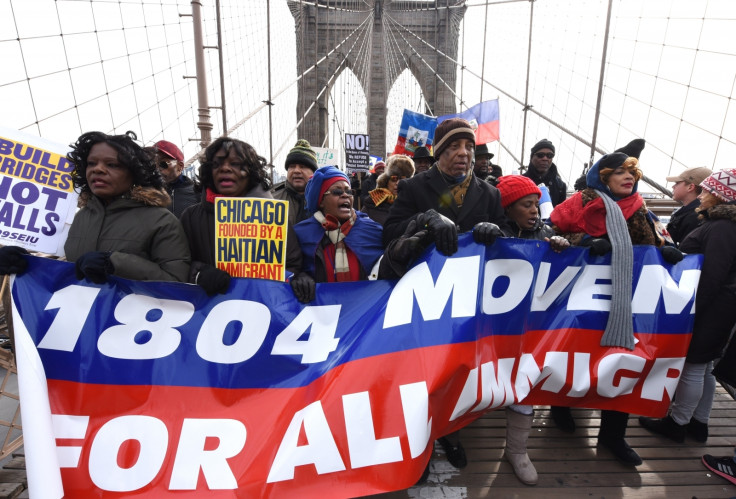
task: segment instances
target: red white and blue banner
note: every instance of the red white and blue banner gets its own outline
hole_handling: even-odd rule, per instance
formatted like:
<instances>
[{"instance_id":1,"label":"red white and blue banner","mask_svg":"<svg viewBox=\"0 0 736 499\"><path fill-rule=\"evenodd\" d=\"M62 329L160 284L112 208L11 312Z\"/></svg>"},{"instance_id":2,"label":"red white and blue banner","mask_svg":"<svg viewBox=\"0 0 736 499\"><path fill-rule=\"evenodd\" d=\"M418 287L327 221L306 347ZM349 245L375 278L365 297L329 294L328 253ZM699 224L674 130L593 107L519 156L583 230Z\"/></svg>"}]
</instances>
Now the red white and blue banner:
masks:
<instances>
[{"instance_id":1,"label":"red white and blue banner","mask_svg":"<svg viewBox=\"0 0 736 499\"><path fill-rule=\"evenodd\" d=\"M437 125L437 118L408 110L404 109L397 142L394 150L394 154L404 154L413 157L415 150L420 147L431 147L433 141L435 129Z\"/></svg>"},{"instance_id":2,"label":"red white and blue banner","mask_svg":"<svg viewBox=\"0 0 736 499\"><path fill-rule=\"evenodd\" d=\"M29 271L13 279L11 289L30 496L38 498L209 497L353 497L409 487L416 481L431 456L433 439L466 425L487 411L518 403L606 408L653 416L664 416L675 389L690 339L701 256L688 256L675 266L664 263L657 248L636 246L632 304L636 349L599 347L610 304L610 257L592 257L580 247L555 254L546 242L504 239L486 248L465 234L452 258L431 250L399 281L317 284L317 299L309 305L297 303L288 284L254 279L233 279L228 293L209 298L199 287L185 284L130 281L114 277L101 286L76 279L73 264L29 256Z\"/></svg>"},{"instance_id":3,"label":"red white and blue banner","mask_svg":"<svg viewBox=\"0 0 736 499\"><path fill-rule=\"evenodd\" d=\"M498 99L485 101L475 105L465 111L460 113L440 116L437 119L437 125L446 119L458 117L465 119L469 122L475 131L476 137L476 144L486 144L498 140L500 136L499 128L500 124Z\"/></svg>"}]
</instances>

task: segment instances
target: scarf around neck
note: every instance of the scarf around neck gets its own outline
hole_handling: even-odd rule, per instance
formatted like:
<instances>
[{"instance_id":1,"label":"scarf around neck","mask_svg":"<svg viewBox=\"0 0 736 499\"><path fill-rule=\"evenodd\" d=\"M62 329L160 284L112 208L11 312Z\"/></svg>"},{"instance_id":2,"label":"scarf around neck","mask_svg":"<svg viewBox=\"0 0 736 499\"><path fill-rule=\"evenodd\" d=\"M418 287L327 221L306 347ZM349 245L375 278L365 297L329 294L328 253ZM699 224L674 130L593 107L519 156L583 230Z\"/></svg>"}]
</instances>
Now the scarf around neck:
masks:
<instances>
[{"instance_id":1,"label":"scarf around neck","mask_svg":"<svg viewBox=\"0 0 736 499\"><path fill-rule=\"evenodd\" d=\"M350 265L346 247L344 240L354 225L357 217L355 211L353 211L350 218L341 224L333 215L325 215L320 211L314 212L314 217L323 227L327 236L331 243L335 245L335 259L334 264L336 282L347 282L352 281Z\"/></svg>"},{"instance_id":2,"label":"scarf around neck","mask_svg":"<svg viewBox=\"0 0 736 499\"><path fill-rule=\"evenodd\" d=\"M617 202L601 191L596 191L605 207L605 217L606 231L612 246L611 266L612 292L611 304L607 324L600 343L601 346L623 347L634 351L634 343L632 313L631 305L632 295L633 248L625 217Z\"/></svg>"}]
</instances>

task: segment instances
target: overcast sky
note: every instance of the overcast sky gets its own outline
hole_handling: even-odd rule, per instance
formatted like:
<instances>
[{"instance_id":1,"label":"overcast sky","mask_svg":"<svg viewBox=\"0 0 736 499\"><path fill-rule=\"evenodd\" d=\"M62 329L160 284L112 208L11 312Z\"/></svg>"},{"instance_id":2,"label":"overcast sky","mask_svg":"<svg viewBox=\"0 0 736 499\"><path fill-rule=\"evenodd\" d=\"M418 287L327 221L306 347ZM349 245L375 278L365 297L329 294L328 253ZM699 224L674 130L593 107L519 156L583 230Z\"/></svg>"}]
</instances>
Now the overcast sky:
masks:
<instances>
[{"instance_id":1,"label":"overcast sky","mask_svg":"<svg viewBox=\"0 0 736 499\"><path fill-rule=\"evenodd\" d=\"M124 2L55 0L0 0L0 50L6 63L0 77L0 101L5 104L1 125L24 130L66 144L85 130L136 131L145 144L164 137L180 144L188 158L197 154L197 100L194 67L191 17L180 17L192 10L189 0ZM729 0L661 0L655 1L615 0L597 145L608 152L636 137L645 137L648 145L641 157L645 174L664 184L664 177L691 166L727 167L736 153L736 107L734 103L736 67L736 2ZM232 134L253 144L263 156L274 155L274 164L281 168L286 153L296 140L296 38L293 19L285 1L271 0L271 95L275 96L269 127L268 86L266 1L222 1L227 128L253 115ZM538 0L534 5L529 101L534 109L585 140L591 140L608 0ZM485 85L482 100L500 97L501 140L518 159L522 155L522 110L515 100L524 101L531 2L489 4L487 24L485 78L501 90ZM535 141L546 137L558 144L556 162L563 176L571 182L580 174L590 148L531 112L528 116L524 158ZM460 36L465 42L458 55L469 70L481 74L485 4L470 0ZM334 85L333 98L341 115L332 116L346 128L359 128L367 122L360 110L365 98L353 75L344 72ZM404 107L415 108L421 99L416 82L408 73L394 87L389 97L387 148L398 131L398 119ZM217 50L206 50L209 106L221 105ZM457 76L465 85L457 90L469 105L480 101L480 81L467 72ZM206 1L203 9L205 45L217 46L214 2ZM511 156L495 144L490 147L507 174L517 167ZM223 130L221 110L212 108L213 135L218 136Z\"/></svg>"}]
</instances>

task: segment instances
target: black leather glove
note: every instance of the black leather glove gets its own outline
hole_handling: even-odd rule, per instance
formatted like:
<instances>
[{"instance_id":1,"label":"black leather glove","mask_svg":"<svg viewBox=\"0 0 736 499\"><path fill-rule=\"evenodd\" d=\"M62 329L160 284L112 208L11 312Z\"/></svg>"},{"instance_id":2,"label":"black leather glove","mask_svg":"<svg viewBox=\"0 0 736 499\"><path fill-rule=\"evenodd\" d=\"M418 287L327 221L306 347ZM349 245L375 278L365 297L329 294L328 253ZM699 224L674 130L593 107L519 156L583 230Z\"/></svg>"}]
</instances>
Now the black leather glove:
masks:
<instances>
[{"instance_id":1,"label":"black leather glove","mask_svg":"<svg viewBox=\"0 0 736 499\"><path fill-rule=\"evenodd\" d=\"M398 239L391 242L387 249L388 256L393 263L404 266L409 264L413 260L433 241L426 229L417 231L417 224L416 220L412 220L407 227L403 235Z\"/></svg>"},{"instance_id":2,"label":"black leather glove","mask_svg":"<svg viewBox=\"0 0 736 499\"><path fill-rule=\"evenodd\" d=\"M293 276L290 280L291 287L297 299L302 303L308 303L314 300L316 290L315 281L313 277L307 273L303 272Z\"/></svg>"},{"instance_id":3,"label":"black leather glove","mask_svg":"<svg viewBox=\"0 0 736 499\"><path fill-rule=\"evenodd\" d=\"M503 234L501 230L496 224L489 222L480 222L473 227L473 235L474 241L480 244L489 245L493 244L497 237L503 237Z\"/></svg>"},{"instance_id":4,"label":"black leather glove","mask_svg":"<svg viewBox=\"0 0 736 499\"><path fill-rule=\"evenodd\" d=\"M606 239L600 238L590 238L582 243L581 246L585 246L590 248L590 254L594 256L602 256L612 251L612 246L610 242Z\"/></svg>"},{"instance_id":5,"label":"black leather glove","mask_svg":"<svg viewBox=\"0 0 736 499\"><path fill-rule=\"evenodd\" d=\"M228 290L231 277L228 273L215 267L210 265L206 265L201 268L195 279L195 283L204 289L208 296L213 296L217 294L224 294Z\"/></svg>"},{"instance_id":6,"label":"black leather glove","mask_svg":"<svg viewBox=\"0 0 736 499\"><path fill-rule=\"evenodd\" d=\"M107 280L107 276L114 273L114 267L110 260L110 252L92 251L81 255L75 262L76 277L79 281L85 278L96 284L104 284Z\"/></svg>"},{"instance_id":7,"label":"black leather glove","mask_svg":"<svg viewBox=\"0 0 736 499\"><path fill-rule=\"evenodd\" d=\"M683 257L683 253L678 249L672 246L663 246L661 249L661 253L663 258L666 262L674 265L682 261Z\"/></svg>"},{"instance_id":8,"label":"black leather glove","mask_svg":"<svg viewBox=\"0 0 736 499\"><path fill-rule=\"evenodd\" d=\"M458 240L457 227L451 220L435 211L433 208L417 216L417 229L427 228L439 251L443 254L448 256L454 254L458 248Z\"/></svg>"},{"instance_id":9,"label":"black leather glove","mask_svg":"<svg viewBox=\"0 0 736 499\"><path fill-rule=\"evenodd\" d=\"M28 263L23 256L29 254L27 250L18 246L5 246L0 249L0 274L4 275L15 274L21 274L27 270Z\"/></svg>"}]
</instances>

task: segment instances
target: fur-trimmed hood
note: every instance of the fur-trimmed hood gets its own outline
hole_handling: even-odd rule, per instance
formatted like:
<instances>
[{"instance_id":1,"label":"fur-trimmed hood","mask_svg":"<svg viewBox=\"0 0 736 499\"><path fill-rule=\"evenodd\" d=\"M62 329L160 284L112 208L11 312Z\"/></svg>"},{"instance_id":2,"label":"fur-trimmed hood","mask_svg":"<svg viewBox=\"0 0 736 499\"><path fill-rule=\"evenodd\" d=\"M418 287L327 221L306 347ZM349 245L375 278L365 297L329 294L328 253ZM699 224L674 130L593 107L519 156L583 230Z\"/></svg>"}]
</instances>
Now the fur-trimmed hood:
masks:
<instances>
[{"instance_id":1,"label":"fur-trimmed hood","mask_svg":"<svg viewBox=\"0 0 736 499\"><path fill-rule=\"evenodd\" d=\"M126 194L121 197L139 202L145 205L165 208L171 204L171 198L165 190L152 187L135 186ZM93 195L90 191L86 191L79 195L78 207L82 208L86 206Z\"/></svg>"},{"instance_id":2,"label":"fur-trimmed hood","mask_svg":"<svg viewBox=\"0 0 736 499\"><path fill-rule=\"evenodd\" d=\"M726 219L736 223L736 201L724 204L719 204L709 208L703 212L700 213L699 217L708 220Z\"/></svg>"}]
</instances>

